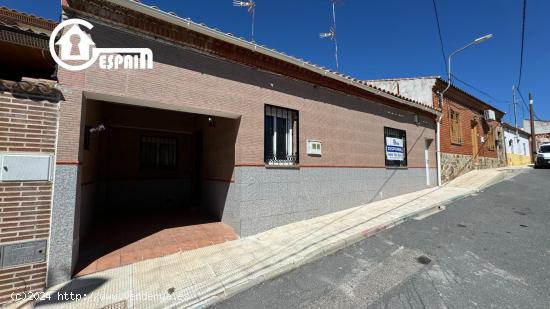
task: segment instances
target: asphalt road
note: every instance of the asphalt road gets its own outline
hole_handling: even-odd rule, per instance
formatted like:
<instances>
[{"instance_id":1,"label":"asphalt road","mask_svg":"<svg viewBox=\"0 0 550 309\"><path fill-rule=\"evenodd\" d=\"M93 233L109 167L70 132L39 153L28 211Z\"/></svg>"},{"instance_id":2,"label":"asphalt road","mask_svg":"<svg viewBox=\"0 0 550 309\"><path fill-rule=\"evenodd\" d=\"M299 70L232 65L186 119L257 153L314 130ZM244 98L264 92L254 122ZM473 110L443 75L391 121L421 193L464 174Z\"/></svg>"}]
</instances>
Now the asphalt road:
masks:
<instances>
[{"instance_id":1,"label":"asphalt road","mask_svg":"<svg viewBox=\"0 0 550 309\"><path fill-rule=\"evenodd\" d=\"M338 252L239 294L215 307L218 308L432 308L550 308L550 170L526 170L516 176L495 185L476 195L448 205L446 210L419 221L409 221ZM421 256L427 256L431 261L427 264L420 263L417 258Z\"/></svg>"}]
</instances>

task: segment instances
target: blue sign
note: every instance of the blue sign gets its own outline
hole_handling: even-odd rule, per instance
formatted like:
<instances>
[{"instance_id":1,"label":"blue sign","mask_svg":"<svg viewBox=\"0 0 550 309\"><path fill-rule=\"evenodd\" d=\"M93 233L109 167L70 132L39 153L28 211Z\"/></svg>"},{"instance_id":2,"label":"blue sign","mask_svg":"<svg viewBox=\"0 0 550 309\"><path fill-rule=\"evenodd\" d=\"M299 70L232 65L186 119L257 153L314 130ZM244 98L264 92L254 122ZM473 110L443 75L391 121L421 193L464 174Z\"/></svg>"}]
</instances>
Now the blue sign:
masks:
<instances>
[{"instance_id":1,"label":"blue sign","mask_svg":"<svg viewBox=\"0 0 550 309\"><path fill-rule=\"evenodd\" d=\"M404 161L405 155L404 144L402 139L394 138L390 137L386 137L386 160Z\"/></svg>"}]
</instances>

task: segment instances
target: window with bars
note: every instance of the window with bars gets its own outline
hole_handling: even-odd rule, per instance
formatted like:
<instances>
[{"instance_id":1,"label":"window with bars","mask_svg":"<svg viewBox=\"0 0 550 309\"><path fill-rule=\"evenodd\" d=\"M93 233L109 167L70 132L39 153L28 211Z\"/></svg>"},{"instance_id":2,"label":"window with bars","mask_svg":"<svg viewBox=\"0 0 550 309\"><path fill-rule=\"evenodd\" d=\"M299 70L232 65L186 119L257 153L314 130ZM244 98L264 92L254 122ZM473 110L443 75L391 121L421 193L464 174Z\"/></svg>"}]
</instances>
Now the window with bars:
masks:
<instances>
[{"instance_id":1,"label":"window with bars","mask_svg":"<svg viewBox=\"0 0 550 309\"><path fill-rule=\"evenodd\" d=\"M294 165L299 163L299 142L298 138L299 134L299 125L298 111L289 109L267 105L265 106L264 137L264 159L266 164L273 165Z\"/></svg>"},{"instance_id":2,"label":"window with bars","mask_svg":"<svg viewBox=\"0 0 550 309\"><path fill-rule=\"evenodd\" d=\"M453 109L450 109L450 119L451 139L451 143L456 144L462 144L463 142L463 136L461 124L460 119L460 113Z\"/></svg>"},{"instance_id":3,"label":"window with bars","mask_svg":"<svg viewBox=\"0 0 550 309\"><path fill-rule=\"evenodd\" d=\"M386 167L407 167L407 150L406 131L387 127L384 127L384 137L385 159L385 163Z\"/></svg>"},{"instance_id":4,"label":"window with bars","mask_svg":"<svg viewBox=\"0 0 550 309\"><path fill-rule=\"evenodd\" d=\"M165 137L143 136L141 137L140 152L140 168L145 169L176 170L177 165L177 138Z\"/></svg>"}]
</instances>

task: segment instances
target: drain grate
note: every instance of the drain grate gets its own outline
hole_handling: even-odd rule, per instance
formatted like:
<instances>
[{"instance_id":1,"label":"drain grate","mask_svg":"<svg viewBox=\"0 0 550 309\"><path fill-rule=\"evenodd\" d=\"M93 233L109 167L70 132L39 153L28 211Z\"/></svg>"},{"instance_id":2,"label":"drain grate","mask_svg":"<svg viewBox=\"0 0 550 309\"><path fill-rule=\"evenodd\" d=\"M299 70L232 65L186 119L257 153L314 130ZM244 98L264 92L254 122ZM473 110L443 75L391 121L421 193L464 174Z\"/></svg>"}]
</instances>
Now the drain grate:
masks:
<instances>
[{"instance_id":1,"label":"drain grate","mask_svg":"<svg viewBox=\"0 0 550 309\"><path fill-rule=\"evenodd\" d=\"M426 265L430 263L431 263L431 259L428 257L424 255L423 255L416 257L417 262L421 263L422 264Z\"/></svg>"},{"instance_id":2,"label":"drain grate","mask_svg":"<svg viewBox=\"0 0 550 309\"><path fill-rule=\"evenodd\" d=\"M107 305L101 308L102 309L127 309L127 301L125 300L111 304Z\"/></svg>"}]
</instances>

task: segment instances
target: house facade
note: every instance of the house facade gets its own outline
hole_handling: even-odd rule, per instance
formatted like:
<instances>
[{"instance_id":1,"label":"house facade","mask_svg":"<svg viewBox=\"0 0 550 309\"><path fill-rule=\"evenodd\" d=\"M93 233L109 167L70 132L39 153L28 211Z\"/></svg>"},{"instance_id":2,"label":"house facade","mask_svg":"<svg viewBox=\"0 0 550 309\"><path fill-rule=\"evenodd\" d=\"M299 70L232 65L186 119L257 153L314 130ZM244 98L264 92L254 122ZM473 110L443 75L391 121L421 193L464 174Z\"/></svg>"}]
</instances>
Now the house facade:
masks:
<instances>
[{"instance_id":1,"label":"house facade","mask_svg":"<svg viewBox=\"0 0 550 309\"><path fill-rule=\"evenodd\" d=\"M506 151L507 163L510 166L524 165L528 164L532 162L531 157L530 141L531 135L522 129L518 129L504 122L502 125L504 131L505 147Z\"/></svg>"},{"instance_id":2,"label":"house facade","mask_svg":"<svg viewBox=\"0 0 550 309\"><path fill-rule=\"evenodd\" d=\"M536 149L534 149L535 154L541 145L545 143L550 143L550 121L546 120L535 120L534 123L535 133ZM528 133L531 134L530 120L527 119L523 121L523 130Z\"/></svg>"},{"instance_id":3,"label":"house facade","mask_svg":"<svg viewBox=\"0 0 550 309\"><path fill-rule=\"evenodd\" d=\"M503 145L503 132L499 125L505 113L455 86L451 85L443 99L441 123L441 177L443 183L450 181L458 176L474 169L498 167L506 165L505 152ZM376 80L366 82L372 85L436 108L440 108L439 94L447 87L447 83L437 76L429 77ZM486 115L485 111L489 111L490 117Z\"/></svg>"},{"instance_id":4,"label":"house facade","mask_svg":"<svg viewBox=\"0 0 550 309\"><path fill-rule=\"evenodd\" d=\"M50 210L51 220L43 235L47 254L47 284L52 285L70 279L81 254L82 241L93 234L93 226L116 216L116 226L142 219L141 231L148 231L152 220L159 213L171 218L182 216L192 224L197 216L204 213L229 226L240 236L251 235L274 227L422 189L436 185L435 125L440 113L434 106L396 95L349 77L232 36L135 1L125 0L62 1L64 20L78 18L88 21L94 26L88 33L97 48L149 48L154 54L153 69L102 69L96 64L85 70L73 71L58 67L57 82L47 88L59 93L59 104L42 103L40 111L58 121L43 120L54 128L37 127L29 121L29 129L51 134L49 150L53 162L45 172L45 194L38 200ZM2 182L2 185L19 187L18 196L25 196L25 187L34 183L20 178ZM14 104L35 104L16 100L4 91L0 106L5 109ZM20 277L13 267L0 270L9 275L12 283ZM16 130L8 129L4 141L14 139ZM11 149L9 145L1 149L8 155L25 149ZM24 136L24 142L32 146L32 136ZM8 198L5 189L1 193L4 202ZM24 262L19 267L35 267ZM21 170L27 169L17 161ZM42 276L39 284L46 283Z\"/></svg>"}]
</instances>

